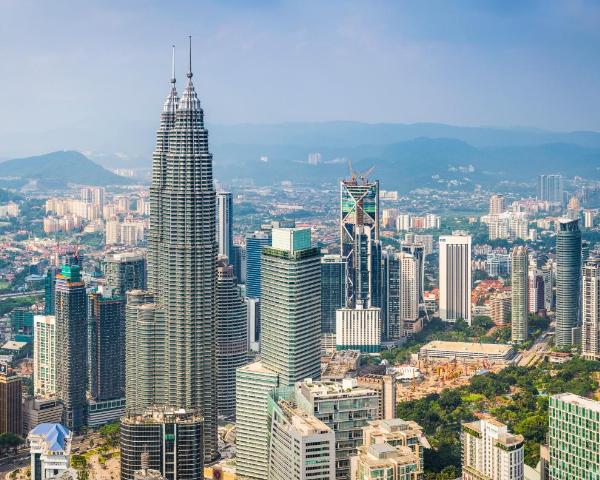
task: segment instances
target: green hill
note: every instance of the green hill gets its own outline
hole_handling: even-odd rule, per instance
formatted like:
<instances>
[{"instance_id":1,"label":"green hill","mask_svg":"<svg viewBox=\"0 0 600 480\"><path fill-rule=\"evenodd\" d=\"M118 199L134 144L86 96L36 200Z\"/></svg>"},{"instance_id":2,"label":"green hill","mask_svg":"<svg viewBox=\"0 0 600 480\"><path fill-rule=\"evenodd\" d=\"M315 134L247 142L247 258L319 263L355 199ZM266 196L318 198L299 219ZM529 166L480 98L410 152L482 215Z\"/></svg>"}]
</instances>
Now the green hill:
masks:
<instances>
[{"instance_id":1,"label":"green hill","mask_svg":"<svg viewBox=\"0 0 600 480\"><path fill-rule=\"evenodd\" d=\"M69 183L104 186L133 183L131 179L119 176L109 171L92 161L84 155L75 151L58 151L42 155L5 161L0 164L0 177L15 177L28 180L37 180L56 185L65 185Z\"/></svg>"}]
</instances>

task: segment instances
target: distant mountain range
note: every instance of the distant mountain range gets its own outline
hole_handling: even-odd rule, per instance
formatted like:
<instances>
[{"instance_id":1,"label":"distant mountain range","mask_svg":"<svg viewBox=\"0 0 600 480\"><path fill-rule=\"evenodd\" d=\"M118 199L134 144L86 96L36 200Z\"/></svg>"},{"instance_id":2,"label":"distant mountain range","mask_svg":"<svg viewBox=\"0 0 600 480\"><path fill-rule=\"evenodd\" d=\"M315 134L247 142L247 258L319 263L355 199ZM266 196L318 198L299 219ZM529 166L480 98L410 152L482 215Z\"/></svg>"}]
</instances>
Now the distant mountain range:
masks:
<instances>
[{"instance_id":1,"label":"distant mountain range","mask_svg":"<svg viewBox=\"0 0 600 480\"><path fill-rule=\"evenodd\" d=\"M0 164L0 185L15 186L20 186L32 180L36 180L44 186L52 188L60 188L70 183L102 186L109 185L118 185L132 183L131 179L119 176L92 161L84 155L75 151L58 151L42 155L5 161Z\"/></svg>"}]
</instances>

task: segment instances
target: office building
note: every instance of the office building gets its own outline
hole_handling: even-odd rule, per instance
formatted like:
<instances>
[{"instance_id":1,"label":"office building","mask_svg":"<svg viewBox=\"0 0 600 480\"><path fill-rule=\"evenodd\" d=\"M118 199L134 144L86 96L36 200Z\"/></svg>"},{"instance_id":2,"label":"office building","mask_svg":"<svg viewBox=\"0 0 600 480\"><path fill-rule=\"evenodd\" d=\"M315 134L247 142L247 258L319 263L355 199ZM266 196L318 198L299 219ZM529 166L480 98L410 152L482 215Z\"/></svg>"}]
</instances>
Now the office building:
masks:
<instances>
[{"instance_id":1,"label":"office building","mask_svg":"<svg viewBox=\"0 0 600 480\"><path fill-rule=\"evenodd\" d=\"M166 401L166 391L160 386L167 381L166 358L165 348L168 348L163 339L166 334L166 324L163 312L155 302L155 297L151 292L140 290L134 290L127 293L126 311L125 378L125 395L127 408L138 411L154 405L163 405Z\"/></svg>"},{"instance_id":2,"label":"office building","mask_svg":"<svg viewBox=\"0 0 600 480\"><path fill-rule=\"evenodd\" d=\"M251 234L246 237L246 296L252 298L261 298L261 280L262 252L263 248L271 245L271 232L265 231L258 231Z\"/></svg>"},{"instance_id":3,"label":"office building","mask_svg":"<svg viewBox=\"0 0 600 480\"><path fill-rule=\"evenodd\" d=\"M528 274L528 309L529 313L538 314L545 314L545 290L543 274L541 270L530 266Z\"/></svg>"},{"instance_id":4,"label":"office building","mask_svg":"<svg viewBox=\"0 0 600 480\"><path fill-rule=\"evenodd\" d=\"M587 359L594 360L600 360L600 259L596 258L585 262L582 272L582 356Z\"/></svg>"},{"instance_id":5,"label":"office building","mask_svg":"<svg viewBox=\"0 0 600 480\"><path fill-rule=\"evenodd\" d=\"M490 196L489 207L489 215L497 215L502 213L506 210L505 197L499 194L494 194Z\"/></svg>"},{"instance_id":6,"label":"office building","mask_svg":"<svg viewBox=\"0 0 600 480\"><path fill-rule=\"evenodd\" d=\"M42 423L31 430L27 437L30 446L31 466L31 480L47 480L59 478L61 474L66 472L70 469L71 446L73 435L66 427L57 423Z\"/></svg>"},{"instance_id":7,"label":"office building","mask_svg":"<svg viewBox=\"0 0 600 480\"><path fill-rule=\"evenodd\" d=\"M217 302L216 335L217 402L217 408L219 416L229 416L235 414L235 389L236 369L248 363L248 330L246 304L240 295L233 272L233 267L227 263L226 258L220 258L217 263Z\"/></svg>"},{"instance_id":8,"label":"office building","mask_svg":"<svg viewBox=\"0 0 600 480\"><path fill-rule=\"evenodd\" d=\"M5 364L0 364L0 433L12 433L20 436L22 432L22 382L20 377L9 367Z\"/></svg>"},{"instance_id":9,"label":"office building","mask_svg":"<svg viewBox=\"0 0 600 480\"><path fill-rule=\"evenodd\" d=\"M268 469L268 439L269 431L267 414L268 394L275 387L288 387L305 378L320 378L320 328L321 324L320 299L320 285L321 265L318 249L311 246L310 230L291 228L274 228L273 233L273 246L262 249L262 280L264 288L261 300L261 361L239 368L236 374L236 429L237 474L243 478L263 480Z\"/></svg>"},{"instance_id":10,"label":"office building","mask_svg":"<svg viewBox=\"0 0 600 480\"><path fill-rule=\"evenodd\" d=\"M591 479L598 477L598 451L600 451L600 402L569 393L561 393L550 397L548 414L549 418L548 440L549 460L549 478L553 480Z\"/></svg>"},{"instance_id":11,"label":"office building","mask_svg":"<svg viewBox=\"0 0 600 480\"><path fill-rule=\"evenodd\" d=\"M50 266L47 270L44 282L44 315L53 315L55 306L55 280L56 274L60 272L59 268L54 266Z\"/></svg>"},{"instance_id":12,"label":"office building","mask_svg":"<svg viewBox=\"0 0 600 480\"><path fill-rule=\"evenodd\" d=\"M63 414L63 406L60 402L53 398L45 398L25 397L22 404L23 423L22 436L25 438L30 431L40 424L45 423L61 423Z\"/></svg>"},{"instance_id":13,"label":"office building","mask_svg":"<svg viewBox=\"0 0 600 480\"><path fill-rule=\"evenodd\" d=\"M24 341L30 343L33 341L34 326L33 322L34 318L34 313L30 308L18 307L10 312L10 325L13 339L19 341Z\"/></svg>"},{"instance_id":14,"label":"office building","mask_svg":"<svg viewBox=\"0 0 600 480\"><path fill-rule=\"evenodd\" d=\"M579 323L579 307L581 268L581 234L578 224L578 220L560 219L558 225L558 229L556 245L556 328L555 345L559 348L575 344L575 330Z\"/></svg>"},{"instance_id":15,"label":"office building","mask_svg":"<svg viewBox=\"0 0 600 480\"><path fill-rule=\"evenodd\" d=\"M130 412L121 420L121 480L134 480L134 474L142 468L142 454L146 453L148 457L146 467L157 471L168 480L197 480L203 478L203 420L198 411L189 411L167 407L157 407L140 412Z\"/></svg>"},{"instance_id":16,"label":"office building","mask_svg":"<svg viewBox=\"0 0 600 480\"><path fill-rule=\"evenodd\" d=\"M471 236L456 233L451 236L439 236L439 305L440 317L445 321L453 322L461 318L471 324L471 291L472 287L471 266Z\"/></svg>"},{"instance_id":17,"label":"office building","mask_svg":"<svg viewBox=\"0 0 600 480\"><path fill-rule=\"evenodd\" d=\"M502 480L524 480L524 439L522 435L514 435L509 432L507 426L488 416L486 416L477 421L469 423L463 423L461 430L463 480L480 480L486 478Z\"/></svg>"},{"instance_id":18,"label":"office building","mask_svg":"<svg viewBox=\"0 0 600 480\"><path fill-rule=\"evenodd\" d=\"M144 252L137 250L106 254L103 260L103 271L107 285L116 289L117 295L124 299L127 291L138 289L145 290L147 285L146 278L146 258Z\"/></svg>"},{"instance_id":19,"label":"office building","mask_svg":"<svg viewBox=\"0 0 600 480\"><path fill-rule=\"evenodd\" d=\"M86 417L87 361L87 319L86 292L85 285L81 277L80 266L76 265L64 265L56 278L56 296L55 313L56 335L56 390L57 398L63 402L65 408L63 424L68 428L77 432L85 425Z\"/></svg>"},{"instance_id":20,"label":"office building","mask_svg":"<svg viewBox=\"0 0 600 480\"><path fill-rule=\"evenodd\" d=\"M540 175L538 178L538 200L547 201L551 203L563 203L563 179L561 175Z\"/></svg>"},{"instance_id":21,"label":"office building","mask_svg":"<svg viewBox=\"0 0 600 480\"><path fill-rule=\"evenodd\" d=\"M262 252L262 282L264 287L261 298L261 355L263 366L280 375L280 384L289 385L305 378L318 378L320 370L320 347L321 313L320 290L321 266L318 248L311 247L310 229L286 228L273 229L273 246L264 248Z\"/></svg>"},{"instance_id":22,"label":"office building","mask_svg":"<svg viewBox=\"0 0 600 480\"><path fill-rule=\"evenodd\" d=\"M234 271L234 275L240 284L246 284L246 247L241 245L233 244L232 249L232 258L229 262L233 265Z\"/></svg>"},{"instance_id":23,"label":"office building","mask_svg":"<svg viewBox=\"0 0 600 480\"><path fill-rule=\"evenodd\" d=\"M554 295L555 273L554 265L550 260L541 268L544 285L544 307L546 311L551 311L555 308Z\"/></svg>"},{"instance_id":24,"label":"office building","mask_svg":"<svg viewBox=\"0 0 600 480\"><path fill-rule=\"evenodd\" d=\"M140 457L140 469L134 472L134 480L168 480L161 473L160 471L149 468L150 457L148 452L143 452Z\"/></svg>"},{"instance_id":25,"label":"office building","mask_svg":"<svg viewBox=\"0 0 600 480\"><path fill-rule=\"evenodd\" d=\"M528 252L526 248L522 246L518 246L512 250L511 259L512 270L511 277L512 290L511 291L512 300L511 309L511 340L516 343L521 343L526 341L528 337L528 287L529 283L528 276Z\"/></svg>"},{"instance_id":26,"label":"office building","mask_svg":"<svg viewBox=\"0 0 600 480\"><path fill-rule=\"evenodd\" d=\"M348 480L350 476L350 457L356 454L358 448L363 442L363 428L372 420L376 419L379 409L379 402L377 394L374 390L358 387L355 379L344 379L341 383L333 382L319 382L308 379L298 384L296 388L296 401L299 408L323 422L334 431L336 442L336 480Z\"/></svg>"},{"instance_id":27,"label":"office building","mask_svg":"<svg viewBox=\"0 0 600 480\"><path fill-rule=\"evenodd\" d=\"M361 352L372 353L378 352L381 348L382 332L381 309L376 307L368 308L364 308L358 306L355 308L342 308L337 310L336 315L336 350L360 350Z\"/></svg>"},{"instance_id":28,"label":"office building","mask_svg":"<svg viewBox=\"0 0 600 480\"><path fill-rule=\"evenodd\" d=\"M418 303L423 303L424 295L424 270L426 253L424 245L422 243L414 242L407 242L405 241L401 243L401 252L412 255L414 258L416 263L415 268L415 279L418 291Z\"/></svg>"},{"instance_id":29,"label":"office building","mask_svg":"<svg viewBox=\"0 0 600 480\"><path fill-rule=\"evenodd\" d=\"M148 242L148 287L154 296L156 314L161 316L164 335L155 339L156 346L164 357L165 374L156 376L153 388L155 392L164 391L164 405L200 413L204 420L203 435L204 458L208 462L217 458L217 412L215 355L216 349L216 264L218 252L216 238L216 195L214 187L212 157L209 147L203 112L192 81L193 74L190 65L187 84L180 99L177 95L174 79L162 112L153 159L150 193L150 226Z\"/></svg>"},{"instance_id":30,"label":"office building","mask_svg":"<svg viewBox=\"0 0 600 480\"><path fill-rule=\"evenodd\" d=\"M379 212L379 181L370 182L363 176L358 176L352 172L352 178L340 182L340 254L347 262L346 278L347 296L347 306L353 307L361 303L363 307L380 306L378 295L381 281L380 260L381 254Z\"/></svg>"},{"instance_id":31,"label":"office building","mask_svg":"<svg viewBox=\"0 0 600 480\"><path fill-rule=\"evenodd\" d=\"M269 467L269 440L268 403L269 393L275 388L279 387L279 375L266 367L260 362L255 362L238 369L236 373L236 475L243 479L264 480Z\"/></svg>"},{"instance_id":32,"label":"office building","mask_svg":"<svg viewBox=\"0 0 600 480\"><path fill-rule=\"evenodd\" d=\"M346 290L345 286L346 274L346 261L339 255L326 255L321 258L321 335L331 337L329 343L335 344L336 320L336 310L346 305Z\"/></svg>"},{"instance_id":33,"label":"office building","mask_svg":"<svg viewBox=\"0 0 600 480\"><path fill-rule=\"evenodd\" d=\"M258 352L260 348L260 300L256 298L245 297L244 300L246 304L247 314L248 347L249 351Z\"/></svg>"},{"instance_id":34,"label":"office building","mask_svg":"<svg viewBox=\"0 0 600 480\"><path fill-rule=\"evenodd\" d=\"M90 293L88 297L88 372L90 397L95 401L115 400L124 397L125 381L125 304L117 289L101 285L97 290Z\"/></svg>"},{"instance_id":35,"label":"office building","mask_svg":"<svg viewBox=\"0 0 600 480\"><path fill-rule=\"evenodd\" d=\"M216 194L217 204L217 226L216 224L217 234L218 252L219 256L227 257L230 263L232 263L233 245L233 197L231 193L221 191Z\"/></svg>"},{"instance_id":36,"label":"office building","mask_svg":"<svg viewBox=\"0 0 600 480\"><path fill-rule=\"evenodd\" d=\"M295 404L294 392L292 388L285 391L286 395L282 396L278 389L273 390L269 395L268 403L270 435L268 480L335 480L335 436L333 431L321 421L298 408Z\"/></svg>"},{"instance_id":37,"label":"office building","mask_svg":"<svg viewBox=\"0 0 600 480\"><path fill-rule=\"evenodd\" d=\"M399 277L400 281L399 286L399 302L402 336L409 337L421 330L419 323L419 305L421 302L421 287L419 283L423 280L424 273L422 249L416 247L412 249L415 253L409 253L405 251L403 245L403 251L398 254L398 266L400 270Z\"/></svg>"},{"instance_id":38,"label":"office building","mask_svg":"<svg viewBox=\"0 0 600 480\"><path fill-rule=\"evenodd\" d=\"M382 253L383 274L382 309L382 334L385 340L390 341L398 341L403 337L400 306L401 284L401 274L398 253L389 246Z\"/></svg>"},{"instance_id":39,"label":"office building","mask_svg":"<svg viewBox=\"0 0 600 480\"><path fill-rule=\"evenodd\" d=\"M34 322L33 368L34 394L37 396L48 397L56 394L56 326L55 317L50 315L34 315Z\"/></svg>"}]
</instances>

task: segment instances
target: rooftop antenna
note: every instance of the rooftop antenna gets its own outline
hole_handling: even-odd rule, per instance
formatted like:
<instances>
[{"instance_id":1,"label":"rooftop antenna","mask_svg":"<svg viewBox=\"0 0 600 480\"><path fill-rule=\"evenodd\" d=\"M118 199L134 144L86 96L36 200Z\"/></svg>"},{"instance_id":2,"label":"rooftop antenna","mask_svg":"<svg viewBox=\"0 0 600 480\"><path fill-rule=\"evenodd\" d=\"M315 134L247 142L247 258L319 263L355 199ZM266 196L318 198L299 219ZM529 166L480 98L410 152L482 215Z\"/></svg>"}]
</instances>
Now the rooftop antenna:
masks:
<instances>
[{"instance_id":1,"label":"rooftop antenna","mask_svg":"<svg viewBox=\"0 0 600 480\"><path fill-rule=\"evenodd\" d=\"M174 84L176 83L175 70L175 45L172 45L172 72L171 83Z\"/></svg>"},{"instance_id":2,"label":"rooftop antenna","mask_svg":"<svg viewBox=\"0 0 600 480\"><path fill-rule=\"evenodd\" d=\"M189 39L189 71L187 75L187 77L191 79L193 75L192 70L192 38L190 34Z\"/></svg>"}]
</instances>

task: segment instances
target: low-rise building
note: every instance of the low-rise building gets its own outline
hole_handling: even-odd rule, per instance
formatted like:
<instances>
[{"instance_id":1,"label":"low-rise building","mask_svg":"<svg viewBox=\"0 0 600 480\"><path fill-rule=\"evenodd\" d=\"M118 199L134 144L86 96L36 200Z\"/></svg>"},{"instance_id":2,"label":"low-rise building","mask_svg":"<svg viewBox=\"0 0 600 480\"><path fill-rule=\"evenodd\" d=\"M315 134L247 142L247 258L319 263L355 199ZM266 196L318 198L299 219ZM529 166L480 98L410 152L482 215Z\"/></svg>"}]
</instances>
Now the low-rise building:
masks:
<instances>
[{"instance_id":1,"label":"low-rise building","mask_svg":"<svg viewBox=\"0 0 600 480\"><path fill-rule=\"evenodd\" d=\"M54 398L39 398L29 397L24 399L23 404L23 436L25 436L38 425L44 423L49 423L56 424L61 422L64 408L62 403Z\"/></svg>"},{"instance_id":2,"label":"low-rise building","mask_svg":"<svg viewBox=\"0 0 600 480\"><path fill-rule=\"evenodd\" d=\"M27 438L30 444L31 464L31 478L35 480L47 480L55 478L69 470L71 449L72 433L65 427L57 423L42 423L34 428L29 434Z\"/></svg>"},{"instance_id":3,"label":"low-rise building","mask_svg":"<svg viewBox=\"0 0 600 480\"><path fill-rule=\"evenodd\" d=\"M512 346L507 344L485 344L465 342L439 341L435 340L425 345L419 350L419 360L435 361L439 360L444 361L458 359L474 362L482 360L486 360L491 362L506 363L510 362L515 356L515 352Z\"/></svg>"}]
</instances>

